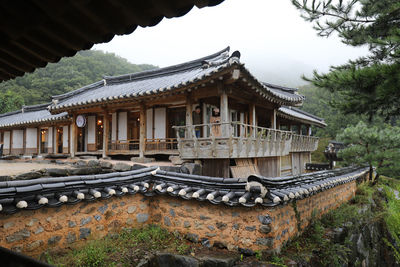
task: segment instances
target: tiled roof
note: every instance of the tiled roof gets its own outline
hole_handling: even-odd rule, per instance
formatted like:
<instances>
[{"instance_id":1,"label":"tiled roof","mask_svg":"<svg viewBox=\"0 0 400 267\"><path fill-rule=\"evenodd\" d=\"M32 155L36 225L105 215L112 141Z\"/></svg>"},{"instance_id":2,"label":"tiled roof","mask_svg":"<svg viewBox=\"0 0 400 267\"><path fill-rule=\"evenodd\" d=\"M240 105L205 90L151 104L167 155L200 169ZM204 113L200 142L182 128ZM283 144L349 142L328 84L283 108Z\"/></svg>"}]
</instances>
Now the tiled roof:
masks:
<instances>
[{"instance_id":1,"label":"tiled roof","mask_svg":"<svg viewBox=\"0 0 400 267\"><path fill-rule=\"evenodd\" d=\"M52 97L54 103L49 107L52 113L70 109L75 107L129 98L135 98L157 94L191 86L211 79L220 77L227 70L235 66L241 69L244 74L242 81L247 82L254 91L263 97L273 102L286 105L297 105L302 103L303 97L295 91L286 90L282 87L265 84L257 80L240 62L238 57L229 55L229 46L221 51L205 57L185 63L164 68L137 73L111 77L104 77L104 80L95 83L65 94Z\"/></svg>"},{"instance_id":2,"label":"tiled roof","mask_svg":"<svg viewBox=\"0 0 400 267\"><path fill-rule=\"evenodd\" d=\"M0 182L0 211L10 214L22 209L36 209L46 206L54 207L64 204L73 204L85 200L89 201L123 195L140 193L150 197L159 194L168 194L172 196L199 201L208 201L214 204L225 204L229 206L239 206L252 207L258 205L269 206L284 205L293 200L305 198L341 184L347 183L363 176L368 172L368 168L352 167L309 173L298 176L271 178L251 176L246 179L210 177L163 171L154 166L142 169L129 171L95 175L44 178L28 180L19 180Z\"/></svg>"},{"instance_id":3,"label":"tiled roof","mask_svg":"<svg viewBox=\"0 0 400 267\"><path fill-rule=\"evenodd\" d=\"M139 26L144 27L155 26L164 18L170 18L183 16L195 6L199 8L217 5L224 0L163 0L141 1L109 0L61 1L13 0L15 1L0 1L0 34L1 38L0 47L0 82L34 71L37 67L44 67L49 62L58 62L63 56L72 56L78 51L91 48L94 44L110 41L115 35L130 34Z\"/></svg>"},{"instance_id":4,"label":"tiled roof","mask_svg":"<svg viewBox=\"0 0 400 267\"><path fill-rule=\"evenodd\" d=\"M32 124L36 124L55 121L66 120L69 118L67 112L59 113L61 114L52 115L48 110L49 103L45 104L30 106L25 106L20 110L8 113L0 114L0 128L5 128Z\"/></svg>"},{"instance_id":5,"label":"tiled roof","mask_svg":"<svg viewBox=\"0 0 400 267\"><path fill-rule=\"evenodd\" d=\"M280 107L277 113L278 116L285 118L304 122L305 123L309 123L313 125L315 125L319 127L326 127L327 125L324 120L324 119L318 117L312 114L299 109L294 107L283 106L281 107Z\"/></svg>"}]
</instances>

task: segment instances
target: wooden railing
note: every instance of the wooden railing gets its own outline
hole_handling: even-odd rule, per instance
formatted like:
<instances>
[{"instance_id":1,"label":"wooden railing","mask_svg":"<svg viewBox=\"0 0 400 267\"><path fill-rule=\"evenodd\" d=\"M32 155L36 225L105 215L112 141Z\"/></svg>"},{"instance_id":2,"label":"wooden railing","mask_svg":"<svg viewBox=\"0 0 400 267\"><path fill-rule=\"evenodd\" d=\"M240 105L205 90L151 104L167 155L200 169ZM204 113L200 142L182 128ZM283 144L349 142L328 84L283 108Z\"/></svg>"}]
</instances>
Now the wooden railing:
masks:
<instances>
[{"instance_id":1,"label":"wooden railing","mask_svg":"<svg viewBox=\"0 0 400 267\"><path fill-rule=\"evenodd\" d=\"M178 143L177 138L157 138L153 139L145 139L145 151L158 151L177 150L178 148Z\"/></svg>"},{"instance_id":2,"label":"wooden railing","mask_svg":"<svg viewBox=\"0 0 400 267\"><path fill-rule=\"evenodd\" d=\"M129 139L127 140L117 140L109 141L108 148L109 150L118 151L122 151L139 150L139 139Z\"/></svg>"},{"instance_id":3,"label":"wooden railing","mask_svg":"<svg viewBox=\"0 0 400 267\"><path fill-rule=\"evenodd\" d=\"M319 138L317 137L312 136L308 136L293 134L290 152L302 152L313 151L317 150Z\"/></svg>"},{"instance_id":4,"label":"wooden railing","mask_svg":"<svg viewBox=\"0 0 400 267\"><path fill-rule=\"evenodd\" d=\"M178 143L176 138L156 138L154 139L145 139L145 151L154 153L158 151L163 152L173 150L178 150ZM123 152L134 151L139 152L140 143L139 139L129 139L127 140L119 140L109 141L108 147L109 151L116 152Z\"/></svg>"},{"instance_id":5,"label":"wooden railing","mask_svg":"<svg viewBox=\"0 0 400 267\"><path fill-rule=\"evenodd\" d=\"M174 126L177 136L178 146L181 158L185 159L204 158L243 158L256 157L283 156L289 154L291 143L292 134L291 132L272 129L245 124L237 122L224 123L204 124L186 126Z\"/></svg>"}]
</instances>

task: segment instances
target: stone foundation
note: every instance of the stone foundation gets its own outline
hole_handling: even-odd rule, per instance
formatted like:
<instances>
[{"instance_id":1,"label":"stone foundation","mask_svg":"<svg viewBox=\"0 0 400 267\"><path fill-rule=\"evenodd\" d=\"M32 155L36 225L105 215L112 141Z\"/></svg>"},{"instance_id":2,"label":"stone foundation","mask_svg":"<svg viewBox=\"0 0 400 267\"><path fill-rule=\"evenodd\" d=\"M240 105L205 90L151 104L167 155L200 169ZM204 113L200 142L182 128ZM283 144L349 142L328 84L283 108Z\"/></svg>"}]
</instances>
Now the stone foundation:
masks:
<instances>
[{"instance_id":1,"label":"stone foundation","mask_svg":"<svg viewBox=\"0 0 400 267\"><path fill-rule=\"evenodd\" d=\"M11 215L0 214L0 245L4 247L30 255L35 256L52 247L66 248L89 239L98 239L110 233L117 233L122 227L133 228L141 227L146 224L157 224L171 231L177 230L186 236L191 242L199 242L206 237L211 243L217 243L230 249L245 248L257 250L279 251L288 240L296 235L309 224L313 211L317 210L321 214L337 207L354 196L356 189L356 180L335 187L301 200L272 208L260 206L250 208L242 207L229 207L225 205L214 205L208 202L202 202L163 195L148 197L139 194L122 196L94 202L82 202L75 205L66 205L56 208L43 208L33 211L27 210Z\"/></svg>"}]
</instances>

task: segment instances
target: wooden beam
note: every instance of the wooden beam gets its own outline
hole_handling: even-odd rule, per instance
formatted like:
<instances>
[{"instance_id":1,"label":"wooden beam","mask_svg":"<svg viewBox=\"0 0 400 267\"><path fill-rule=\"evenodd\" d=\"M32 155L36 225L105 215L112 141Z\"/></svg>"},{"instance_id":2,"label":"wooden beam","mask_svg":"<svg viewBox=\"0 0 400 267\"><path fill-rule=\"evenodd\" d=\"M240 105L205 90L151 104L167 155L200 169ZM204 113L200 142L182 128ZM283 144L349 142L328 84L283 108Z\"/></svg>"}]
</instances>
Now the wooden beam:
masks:
<instances>
[{"instance_id":1,"label":"wooden beam","mask_svg":"<svg viewBox=\"0 0 400 267\"><path fill-rule=\"evenodd\" d=\"M109 116L107 110L105 110L103 114L103 146L102 157L105 158L107 157L108 153L109 132ZM97 134L96 135L97 137Z\"/></svg>"},{"instance_id":2,"label":"wooden beam","mask_svg":"<svg viewBox=\"0 0 400 267\"><path fill-rule=\"evenodd\" d=\"M143 102L140 106L139 117L140 122L139 137L139 157L142 158L144 157L145 149L146 128L146 107Z\"/></svg>"},{"instance_id":3,"label":"wooden beam","mask_svg":"<svg viewBox=\"0 0 400 267\"><path fill-rule=\"evenodd\" d=\"M70 153L72 158L74 158L77 151L77 135L78 131L77 130L76 119L77 115L75 114L73 114L73 120L71 125L72 129L71 141L72 147L71 153Z\"/></svg>"},{"instance_id":4,"label":"wooden beam","mask_svg":"<svg viewBox=\"0 0 400 267\"><path fill-rule=\"evenodd\" d=\"M253 126L253 127L256 126L256 111L255 104L250 104L249 107L249 125ZM250 135L253 137L255 137L255 130L254 132L252 127L251 129L250 130Z\"/></svg>"},{"instance_id":5,"label":"wooden beam","mask_svg":"<svg viewBox=\"0 0 400 267\"><path fill-rule=\"evenodd\" d=\"M229 114L228 99L228 95L226 91L222 86L224 85L220 84L221 93L220 98L220 109L221 123L229 123ZM223 137L228 137L229 135L229 130L230 128L228 124L223 124L221 127L221 133Z\"/></svg>"},{"instance_id":6,"label":"wooden beam","mask_svg":"<svg viewBox=\"0 0 400 267\"><path fill-rule=\"evenodd\" d=\"M186 121L185 125L188 126L192 126L193 124L192 108L193 104L193 100L191 94L187 94L186 97ZM189 127L188 129L187 127L186 136L184 137L188 138L192 138L192 132Z\"/></svg>"},{"instance_id":7,"label":"wooden beam","mask_svg":"<svg viewBox=\"0 0 400 267\"><path fill-rule=\"evenodd\" d=\"M271 118L270 119L271 123L270 127L273 129L277 129L276 126L277 128L276 113L276 109L273 109L271 114Z\"/></svg>"}]
</instances>

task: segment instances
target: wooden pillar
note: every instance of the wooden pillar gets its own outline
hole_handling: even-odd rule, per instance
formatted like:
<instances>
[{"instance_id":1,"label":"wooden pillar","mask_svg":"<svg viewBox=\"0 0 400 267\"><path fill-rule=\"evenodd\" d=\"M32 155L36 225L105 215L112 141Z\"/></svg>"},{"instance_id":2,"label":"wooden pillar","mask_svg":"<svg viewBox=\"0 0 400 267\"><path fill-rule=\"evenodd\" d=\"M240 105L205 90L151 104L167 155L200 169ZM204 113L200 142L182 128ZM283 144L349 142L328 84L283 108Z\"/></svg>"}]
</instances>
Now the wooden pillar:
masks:
<instances>
[{"instance_id":1,"label":"wooden pillar","mask_svg":"<svg viewBox=\"0 0 400 267\"><path fill-rule=\"evenodd\" d=\"M41 134L40 127L37 127L37 155L39 155L41 151Z\"/></svg>"},{"instance_id":2,"label":"wooden pillar","mask_svg":"<svg viewBox=\"0 0 400 267\"><path fill-rule=\"evenodd\" d=\"M192 108L193 104L192 103L192 98L190 94L187 94L186 97L186 123L185 125L189 127L186 127L185 138L192 138L193 129L189 126L192 126L193 125Z\"/></svg>"},{"instance_id":3,"label":"wooden pillar","mask_svg":"<svg viewBox=\"0 0 400 267\"><path fill-rule=\"evenodd\" d=\"M221 133L222 137L228 137L229 135L229 131L230 127L231 126L226 123L229 123L229 115L228 100L228 96L226 90L221 90L220 103L220 113L222 126L221 124Z\"/></svg>"},{"instance_id":4,"label":"wooden pillar","mask_svg":"<svg viewBox=\"0 0 400 267\"><path fill-rule=\"evenodd\" d=\"M108 153L109 134L109 116L107 111L104 111L103 122L103 146L102 157L105 158L107 157Z\"/></svg>"},{"instance_id":5,"label":"wooden pillar","mask_svg":"<svg viewBox=\"0 0 400 267\"><path fill-rule=\"evenodd\" d=\"M255 104L249 104L249 125L253 126L251 127L250 128L250 136L255 137L255 132L253 127L257 126L256 125L256 111Z\"/></svg>"},{"instance_id":6,"label":"wooden pillar","mask_svg":"<svg viewBox=\"0 0 400 267\"><path fill-rule=\"evenodd\" d=\"M77 132L76 117L77 117L75 113L73 116L73 120L71 125L72 129L71 141L72 147L71 153L70 153L72 158L76 157L75 156L75 152L77 151L77 136L78 130Z\"/></svg>"},{"instance_id":7,"label":"wooden pillar","mask_svg":"<svg viewBox=\"0 0 400 267\"><path fill-rule=\"evenodd\" d=\"M270 120L271 122L270 128L271 127L273 129L277 129L276 126L277 128L276 117L276 109L273 109Z\"/></svg>"},{"instance_id":8,"label":"wooden pillar","mask_svg":"<svg viewBox=\"0 0 400 267\"><path fill-rule=\"evenodd\" d=\"M206 103L202 103L202 122L203 124L207 124L211 121L207 121L207 105ZM207 126L204 126L203 129L203 137L207 137L208 133L207 130Z\"/></svg>"},{"instance_id":9,"label":"wooden pillar","mask_svg":"<svg viewBox=\"0 0 400 267\"><path fill-rule=\"evenodd\" d=\"M23 131L23 153L25 156L26 152L26 128L24 128Z\"/></svg>"},{"instance_id":10,"label":"wooden pillar","mask_svg":"<svg viewBox=\"0 0 400 267\"><path fill-rule=\"evenodd\" d=\"M146 108L144 104L142 103L140 106L139 118L140 122L139 141L139 157L144 158L145 146L146 128Z\"/></svg>"}]
</instances>

